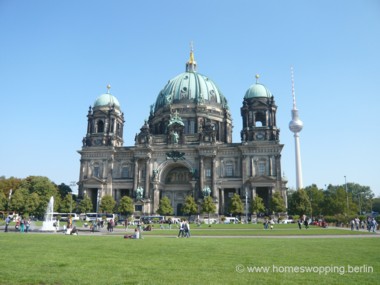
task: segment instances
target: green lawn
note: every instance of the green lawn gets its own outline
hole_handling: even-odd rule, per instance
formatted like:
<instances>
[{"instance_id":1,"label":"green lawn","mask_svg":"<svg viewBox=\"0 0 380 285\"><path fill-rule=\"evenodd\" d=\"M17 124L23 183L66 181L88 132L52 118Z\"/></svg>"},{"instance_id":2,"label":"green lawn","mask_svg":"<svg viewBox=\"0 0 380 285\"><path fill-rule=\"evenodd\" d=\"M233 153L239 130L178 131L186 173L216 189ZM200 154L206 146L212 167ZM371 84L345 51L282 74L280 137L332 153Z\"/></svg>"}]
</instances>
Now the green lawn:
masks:
<instances>
[{"instance_id":1,"label":"green lawn","mask_svg":"<svg viewBox=\"0 0 380 285\"><path fill-rule=\"evenodd\" d=\"M0 232L1 255L0 262L1 275L0 284L314 284L377 284L380 279L379 238L294 238L289 239L279 237L275 239L257 238L200 238L180 239L168 237L154 237L146 235L143 240L124 240L121 235L88 235L70 236L59 234L43 234L39 233L25 234ZM305 273L306 270L315 271L310 273ZM363 273L354 273L355 269Z\"/></svg>"},{"instance_id":2,"label":"green lawn","mask_svg":"<svg viewBox=\"0 0 380 285\"><path fill-rule=\"evenodd\" d=\"M262 225L242 224L238 225L224 224L217 224L210 227L207 225L202 225L199 227L192 225L191 232L191 236L277 236L300 235L371 235L373 234L366 231L353 231L345 229L335 228L323 228L315 226L311 226L306 231L303 227L301 231L296 224L283 224L275 225L273 229L264 230ZM175 236L178 234L178 228L174 225L171 230L167 229L160 229L160 225L155 225L152 231L142 233L145 235L152 235ZM120 233L113 233L116 235Z\"/></svg>"}]
</instances>

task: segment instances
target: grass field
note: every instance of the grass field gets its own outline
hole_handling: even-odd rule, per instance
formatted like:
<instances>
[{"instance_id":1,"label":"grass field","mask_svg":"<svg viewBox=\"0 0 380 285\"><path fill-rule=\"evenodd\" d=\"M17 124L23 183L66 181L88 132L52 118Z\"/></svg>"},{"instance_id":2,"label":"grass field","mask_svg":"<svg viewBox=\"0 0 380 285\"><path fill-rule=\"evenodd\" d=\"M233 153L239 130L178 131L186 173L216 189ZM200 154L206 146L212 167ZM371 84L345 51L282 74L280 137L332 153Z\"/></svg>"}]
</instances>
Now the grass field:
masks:
<instances>
[{"instance_id":1,"label":"grass field","mask_svg":"<svg viewBox=\"0 0 380 285\"><path fill-rule=\"evenodd\" d=\"M309 236L316 235L320 236L327 235L374 235L365 231L355 231L339 228L327 228L327 229L315 226L311 226L307 230L303 227L301 231L296 224L276 224L273 229L264 230L263 225L257 224L215 224L210 227L207 225L202 225L199 227L192 225L191 232L191 236L242 236L246 237L253 236L295 236L302 235ZM177 226L173 226L171 230L166 228L161 230L159 225L155 225L152 231L143 233L144 235L153 236L159 235L164 236L175 236L178 234L178 230ZM113 233L116 235L120 233ZM123 227L119 227L120 230Z\"/></svg>"},{"instance_id":2,"label":"grass field","mask_svg":"<svg viewBox=\"0 0 380 285\"><path fill-rule=\"evenodd\" d=\"M257 238L192 238L188 239L167 237L156 237L145 235L143 240L124 240L121 235L90 235L68 236L60 234L46 234L38 233L26 234L1 232L0 236L1 256L0 260L1 284L315 284L378 284L380 279L379 238L365 238L361 237L347 238L286 238L280 237L273 239L263 237Z\"/></svg>"}]
</instances>

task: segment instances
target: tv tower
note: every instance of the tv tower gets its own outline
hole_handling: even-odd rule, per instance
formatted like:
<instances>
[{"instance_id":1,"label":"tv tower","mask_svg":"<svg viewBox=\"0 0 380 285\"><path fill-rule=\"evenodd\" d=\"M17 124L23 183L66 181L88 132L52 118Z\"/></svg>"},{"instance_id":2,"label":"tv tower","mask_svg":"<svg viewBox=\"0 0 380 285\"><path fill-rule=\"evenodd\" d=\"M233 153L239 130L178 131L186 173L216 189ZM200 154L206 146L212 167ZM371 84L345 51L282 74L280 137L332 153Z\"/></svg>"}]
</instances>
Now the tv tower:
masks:
<instances>
[{"instance_id":1,"label":"tv tower","mask_svg":"<svg viewBox=\"0 0 380 285\"><path fill-rule=\"evenodd\" d=\"M296 171L296 190L303 189L302 170L301 159L300 146L300 142L298 133L302 130L303 126L303 122L299 119L298 110L296 106L295 92L294 85L294 78L293 69L291 66L292 93L293 101L293 108L291 111L292 116L292 120L289 123L289 127L290 131L294 133L295 145L295 149Z\"/></svg>"}]
</instances>

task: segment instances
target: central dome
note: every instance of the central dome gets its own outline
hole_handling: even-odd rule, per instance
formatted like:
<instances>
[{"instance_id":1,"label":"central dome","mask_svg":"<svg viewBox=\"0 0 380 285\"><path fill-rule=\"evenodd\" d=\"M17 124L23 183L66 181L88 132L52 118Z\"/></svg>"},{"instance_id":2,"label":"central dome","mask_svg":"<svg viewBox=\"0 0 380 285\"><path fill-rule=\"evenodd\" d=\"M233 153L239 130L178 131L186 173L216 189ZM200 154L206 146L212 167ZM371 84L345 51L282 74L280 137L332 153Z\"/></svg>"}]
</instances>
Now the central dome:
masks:
<instances>
[{"instance_id":1,"label":"central dome","mask_svg":"<svg viewBox=\"0 0 380 285\"><path fill-rule=\"evenodd\" d=\"M191 102L201 104L219 104L227 108L227 101L219 89L213 81L206 76L201 74L196 71L196 63L194 59L192 51L189 60L186 65L186 72L180 74L168 81L168 82L158 95L155 105L155 111L156 111L163 107L174 103Z\"/></svg>"},{"instance_id":2,"label":"central dome","mask_svg":"<svg viewBox=\"0 0 380 285\"><path fill-rule=\"evenodd\" d=\"M149 118L137 138L138 143L145 143L146 133L157 137L153 139L156 143L183 144L216 143L230 143L232 140L232 120L227 101L218 87L210 78L197 72L196 68L197 66L192 49L190 53L190 58L186 64L186 71L169 80L157 97L155 103L151 105Z\"/></svg>"}]
</instances>

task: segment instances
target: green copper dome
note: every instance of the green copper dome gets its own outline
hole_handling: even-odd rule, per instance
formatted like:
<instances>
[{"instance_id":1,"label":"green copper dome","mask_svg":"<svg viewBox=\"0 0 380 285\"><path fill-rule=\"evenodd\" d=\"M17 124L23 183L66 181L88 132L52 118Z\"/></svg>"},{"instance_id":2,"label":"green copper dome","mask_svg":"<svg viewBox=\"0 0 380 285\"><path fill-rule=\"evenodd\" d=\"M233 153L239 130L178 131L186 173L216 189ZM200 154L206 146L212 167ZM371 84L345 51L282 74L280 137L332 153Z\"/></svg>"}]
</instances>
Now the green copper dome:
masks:
<instances>
[{"instance_id":1,"label":"green copper dome","mask_svg":"<svg viewBox=\"0 0 380 285\"><path fill-rule=\"evenodd\" d=\"M108 84L107 88L108 90L106 94L102 94L102 95L98 97L94 103L93 107L110 107L115 106L116 108L120 108L120 104L117 98L109 93L110 86Z\"/></svg>"},{"instance_id":2,"label":"green copper dome","mask_svg":"<svg viewBox=\"0 0 380 285\"><path fill-rule=\"evenodd\" d=\"M179 74L169 81L161 91L158 96L155 105L155 111L167 105L178 103L193 102L199 104L219 104L228 109L227 101L220 90L212 80L206 76L201 74L196 71L196 63L193 56L193 53L191 52L189 61L186 65L186 72Z\"/></svg>"},{"instance_id":3,"label":"green copper dome","mask_svg":"<svg viewBox=\"0 0 380 285\"><path fill-rule=\"evenodd\" d=\"M255 83L247 90L245 96L243 97L247 99L250 98L271 98L272 96L271 92L263 85L259 83Z\"/></svg>"}]
</instances>

